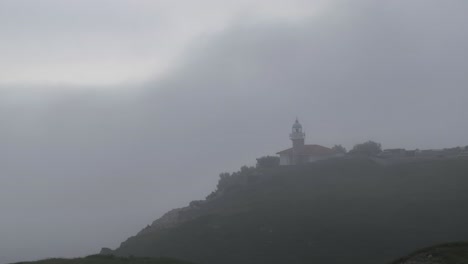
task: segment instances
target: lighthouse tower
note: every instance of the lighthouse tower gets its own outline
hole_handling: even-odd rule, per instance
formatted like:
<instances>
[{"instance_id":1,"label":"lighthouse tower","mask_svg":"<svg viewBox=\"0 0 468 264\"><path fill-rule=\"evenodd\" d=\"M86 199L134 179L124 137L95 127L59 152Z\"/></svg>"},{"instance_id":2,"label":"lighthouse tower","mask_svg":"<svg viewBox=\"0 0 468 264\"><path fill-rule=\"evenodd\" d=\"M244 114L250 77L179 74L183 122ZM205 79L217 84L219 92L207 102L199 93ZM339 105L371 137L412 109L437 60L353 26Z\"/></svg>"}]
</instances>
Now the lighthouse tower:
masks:
<instances>
[{"instance_id":1,"label":"lighthouse tower","mask_svg":"<svg viewBox=\"0 0 468 264\"><path fill-rule=\"evenodd\" d=\"M305 134L302 127L297 118L292 127L292 131L289 136L289 137L292 142L292 148L287 149L279 152L276 154L280 155L280 165L296 165L313 162L326 159L337 157L337 153L333 150L329 148L315 144L311 145L305 145Z\"/></svg>"},{"instance_id":2,"label":"lighthouse tower","mask_svg":"<svg viewBox=\"0 0 468 264\"><path fill-rule=\"evenodd\" d=\"M299 122L297 118L296 119L296 120L292 127L292 132L290 135L290 139L292 140L293 146L293 150L299 150L304 147L305 143L305 134L302 130L302 126Z\"/></svg>"}]
</instances>

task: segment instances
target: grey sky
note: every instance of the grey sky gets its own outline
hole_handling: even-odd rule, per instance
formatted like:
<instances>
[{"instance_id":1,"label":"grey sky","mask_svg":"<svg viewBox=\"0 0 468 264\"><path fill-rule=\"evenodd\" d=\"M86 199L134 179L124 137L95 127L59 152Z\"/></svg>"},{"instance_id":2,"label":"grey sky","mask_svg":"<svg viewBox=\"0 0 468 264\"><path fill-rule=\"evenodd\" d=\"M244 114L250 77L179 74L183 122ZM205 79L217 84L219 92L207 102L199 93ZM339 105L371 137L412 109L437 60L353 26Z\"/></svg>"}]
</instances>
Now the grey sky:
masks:
<instances>
[{"instance_id":1,"label":"grey sky","mask_svg":"<svg viewBox=\"0 0 468 264\"><path fill-rule=\"evenodd\" d=\"M286 19L293 20L316 13L321 7L320 1L236 0L217 1L213 0L190 1L110 0L73 0L69 1L53 0L32 1L28 0L6 0L0 2L0 36L2 40L0 48L0 81L10 83L36 82L53 83L92 84L113 84L125 81L136 81L146 78L167 74L178 60L184 60L180 57L190 45L207 35L224 30L234 20L241 16L249 18L253 21L265 21L273 19Z\"/></svg>"},{"instance_id":2,"label":"grey sky","mask_svg":"<svg viewBox=\"0 0 468 264\"><path fill-rule=\"evenodd\" d=\"M295 117L299 116L307 135L306 142L327 145L342 144L349 148L354 144L371 139L381 142L385 147L436 148L467 145L468 57L467 2L461 0L329 1L219 1L188 2L164 1L42 1L14 1L0 2L0 143L0 262L59 256L76 256L94 253L104 246L114 247L169 209L203 198L216 187L218 173L233 170L245 164L253 165L256 157L277 152L290 146L288 134Z\"/></svg>"}]
</instances>

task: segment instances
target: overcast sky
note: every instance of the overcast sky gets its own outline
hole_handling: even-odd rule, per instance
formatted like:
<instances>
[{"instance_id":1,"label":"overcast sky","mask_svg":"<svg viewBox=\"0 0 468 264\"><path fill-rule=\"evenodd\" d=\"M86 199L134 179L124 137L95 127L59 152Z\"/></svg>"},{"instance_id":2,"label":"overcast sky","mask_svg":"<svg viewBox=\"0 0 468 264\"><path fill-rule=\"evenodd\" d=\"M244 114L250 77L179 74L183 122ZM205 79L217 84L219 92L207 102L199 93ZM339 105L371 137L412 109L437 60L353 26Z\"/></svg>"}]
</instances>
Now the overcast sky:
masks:
<instances>
[{"instance_id":1,"label":"overcast sky","mask_svg":"<svg viewBox=\"0 0 468 264\"><path fill-rule=\"evenodd\" d=\"M96 253L103 247L113 248L170 209L186 205L192 200L202 199L215 189L219 172L234 170L245 164L254 165L256 157L275 153L290 146L288 134L297 115L305 128L307 143L328 146L341 143L348 148L367 139L381 142L385 148L438 148L468 145L468 86L468 31L467 0L402 0L384 1L364 0L322 1L238 0L234 1L206 0L191 1L101 0L51 1L2 0L0 8L0 263L58 256L70 257Z\"/></svg>"},{"instance_id":2,"label":"overcast sky","mask_svg":"<svg viewBox=\"0 0 468 264\"><path fill-rule=\"evenodd\" d=\"M124 82L140 81L152 77L160 77L170 72L179 62L184 60L183 56L187 49L213 34L224 30L243 17L253 23L280 20L297 20L317 13L324 8L320 1L295 0L291 1L267 0L230 0L226 1L208 0L197 1L111 0L73 0L69 1L57 0L5 0L0 3L0 32L2 40L0 55L2 59L0 63L0 80L4 83L34 84L40 82L44 83L97 84L114 84Z\"/></svg>"}]
</instances>

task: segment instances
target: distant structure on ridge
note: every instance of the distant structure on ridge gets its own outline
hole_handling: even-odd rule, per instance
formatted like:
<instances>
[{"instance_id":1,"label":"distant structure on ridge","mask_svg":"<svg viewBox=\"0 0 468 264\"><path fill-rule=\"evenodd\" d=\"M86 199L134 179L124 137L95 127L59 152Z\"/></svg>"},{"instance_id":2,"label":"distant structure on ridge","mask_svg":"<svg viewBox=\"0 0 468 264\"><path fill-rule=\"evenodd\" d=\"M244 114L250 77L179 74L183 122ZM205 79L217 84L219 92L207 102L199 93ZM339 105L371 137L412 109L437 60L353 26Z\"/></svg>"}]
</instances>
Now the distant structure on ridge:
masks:
<instances>
[{"instance_id":1,"label":"distant structure on ridge","mask_svg":"<svg viewBox=\"0 0 468 264\"><path fill-rule=\"evenodd\" d=\"M305 134L303 131L302 127L297 118L292 127L292 133L290 134L290 138L292 142L292 148L281 151L277 153L280 157L280 165L295 165L313 162L320 160L327 159L343 155L331 149L323 146L317 145L305 145Z\"/></svg>"}]
</instances>

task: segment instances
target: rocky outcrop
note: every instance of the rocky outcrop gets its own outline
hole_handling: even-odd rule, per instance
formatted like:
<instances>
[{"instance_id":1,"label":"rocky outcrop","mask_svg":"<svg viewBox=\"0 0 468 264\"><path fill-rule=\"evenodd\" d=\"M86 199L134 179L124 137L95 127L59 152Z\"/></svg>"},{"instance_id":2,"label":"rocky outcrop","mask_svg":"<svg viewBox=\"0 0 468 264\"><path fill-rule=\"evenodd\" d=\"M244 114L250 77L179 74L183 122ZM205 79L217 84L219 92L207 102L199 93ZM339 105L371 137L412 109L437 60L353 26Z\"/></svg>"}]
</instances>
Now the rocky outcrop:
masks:
<instances>
[{"instance_id":1,"label":"rocky outcrop","mask_svg":"<svg viewBox=\"0 0 468 264\"><path fill-rule=\"evenodd\" d=\"M149 225L138 233L138 235L141 235L154 232L160 230L173 228L187 221L194 219L200 215L200 211L206 203L206 201L192 201L189 206L181 208L174 209L168 212L158 219L154 221L151 225Z\"/></svg>"},{"instance_id":2,"label":"rocky outcrop","mask_svg":"<svg viewBox=\"0 0 468 264\"><path fill-rule=\"evenodd\" d=\"M99 254L102 255L113 255L113 251L109 248L104 248L106 247L102 248Z\"/></svg>"},{"instance_id":3,"label":"rocky outcrop","mask_svg":"<svg viewBox=\"0 0 468 264\"><path fill-rule=\"evenodd\" d=\"M165 214L160 218L156 220L150 225L145 228L138 233L138 235L140 235L156 231L157 230L166 229L174 227L188 219L184 219L181 214L190 210L190 207L183 207L185 208L180 208L174 209L170 211Z\"/></svg>"}]
</instances>

